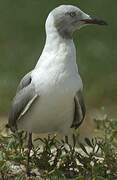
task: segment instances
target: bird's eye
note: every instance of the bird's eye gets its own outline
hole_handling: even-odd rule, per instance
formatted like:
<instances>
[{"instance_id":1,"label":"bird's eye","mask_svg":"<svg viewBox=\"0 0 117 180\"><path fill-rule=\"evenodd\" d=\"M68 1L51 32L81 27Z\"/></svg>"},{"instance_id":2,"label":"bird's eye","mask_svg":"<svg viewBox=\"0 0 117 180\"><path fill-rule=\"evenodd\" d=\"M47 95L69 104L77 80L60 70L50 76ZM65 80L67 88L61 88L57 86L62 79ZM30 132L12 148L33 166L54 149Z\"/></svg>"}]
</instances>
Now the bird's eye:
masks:
<instances>
[{"instance_id":1,"label":"bird's eye","mask_svg":"<svg viewBox=\"0 0 117 180\"><path fill-rule=\"evenodd\" d=\"M76 13L75 12L71 12L68 14L72 17L76 16Z\"/></svg>"}]
</instances>

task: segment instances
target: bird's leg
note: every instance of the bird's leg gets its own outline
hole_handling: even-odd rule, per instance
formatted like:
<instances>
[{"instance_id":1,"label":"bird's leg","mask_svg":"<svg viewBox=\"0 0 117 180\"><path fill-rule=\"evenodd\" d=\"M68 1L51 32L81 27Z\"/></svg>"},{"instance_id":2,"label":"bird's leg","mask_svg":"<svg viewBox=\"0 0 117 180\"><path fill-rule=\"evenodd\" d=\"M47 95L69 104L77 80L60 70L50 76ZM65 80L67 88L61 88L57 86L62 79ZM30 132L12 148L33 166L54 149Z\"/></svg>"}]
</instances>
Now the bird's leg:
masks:
<instances>
[{"instance_id":1,"label":"bird's leg","mask_svg":"<svg viewBox=\"0 0 117 180\"><path fill-rule=\"evenodd\" d=\"M28 146L28 153L27 162L27 166L26 170L27 176L30 176L30 170L29 166L30 158L30 152L32 148L32 133L29 133Z\"/></svg>"},{"instance_id":2,"label":"bird's leg","mask_svg":"<svg viewBox=\"0 0 117 180\"><path fill-rule=\"evenodd\" d=\"M68 136L65 136L65 143L69 144L68 143Z\"/></svg>"}]
</instances>

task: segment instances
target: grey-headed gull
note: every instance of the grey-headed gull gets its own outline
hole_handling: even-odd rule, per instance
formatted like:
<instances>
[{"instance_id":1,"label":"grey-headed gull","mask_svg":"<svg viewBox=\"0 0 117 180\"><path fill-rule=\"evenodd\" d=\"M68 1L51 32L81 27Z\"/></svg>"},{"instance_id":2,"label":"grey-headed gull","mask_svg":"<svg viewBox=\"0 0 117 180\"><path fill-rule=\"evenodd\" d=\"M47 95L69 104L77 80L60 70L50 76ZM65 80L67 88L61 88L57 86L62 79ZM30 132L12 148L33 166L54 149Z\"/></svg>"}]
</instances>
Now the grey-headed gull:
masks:
<instances>
[{"instance_id":1,"label":"grey-headed gull","mask_svg":"<svg viewBox=\"0 0 117 180\"><path fill-rule=\"evenodd\" d=\"M85 106L83 98L82 93L83 86L81 78L78 71L78 67L76 63L76 49L72 37L73 32L80 29L85 26L89 24L95 24L104 25L108 24L105 21L92 18L77 7L70 5L61 5L50 12L47 18L45 26L46 30L46 40L44 48L40 57L34 69L30 72L24 76L19 85L15 96L12 102L9 114L8 126L10 127L12 131L19 130L24 130L30 133L46 133L55 131L61 134L61 136L68 136L70 128L78 128L83 121L85 116Z\"/></svg>"}]
</instances>

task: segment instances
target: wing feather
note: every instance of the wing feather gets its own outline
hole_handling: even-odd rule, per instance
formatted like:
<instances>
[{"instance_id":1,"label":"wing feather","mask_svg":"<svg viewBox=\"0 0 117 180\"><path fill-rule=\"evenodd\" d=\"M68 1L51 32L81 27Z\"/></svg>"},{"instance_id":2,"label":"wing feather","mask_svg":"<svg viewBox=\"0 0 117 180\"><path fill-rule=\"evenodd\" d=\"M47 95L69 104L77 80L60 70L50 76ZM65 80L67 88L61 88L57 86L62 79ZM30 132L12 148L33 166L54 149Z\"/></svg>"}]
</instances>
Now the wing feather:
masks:
<instances>
[{"instance_id":1,"label":"wing feather","mask_svg":"<svg viewBox=\"0 0 117 180\"><path fill-rule=\"evenodd\" d=\"M73 128L77 129L82 123L85 117L86 110L83 97L81 90L79 90L76 94L74 98L75 106L74 118L72 123L71 128Z\"/></svg>"},{"instance_id":2,"label":"wing feather","mask_svg":"<svg viewBox=\"0 0 117 180\"><path fill-rule=\"evenodd\" d=\"M31 71L25 75L20 82L20 83L17 89L17 93L22 89L25 87L26 87L30 84L32 79L31 80L31 75L32 71Z\"/></svg>"},{"instance_id":3,"label":"wing feather","mask_svg":"<svg viewBox=\"0 0 117 180\"><path fill-rule=\"evenodd\" d=\"M17 128L17 120L19 120L30 108L33 104L35 100L36 100L38 96L35 92L35 88L31 81L31 72L29 73L25 76L24 77L21 81L18 87L16 95L13 100L9 111L8 118L8 125L11 129L12 130L16 130Z\"/></svg>"}]
</instances>

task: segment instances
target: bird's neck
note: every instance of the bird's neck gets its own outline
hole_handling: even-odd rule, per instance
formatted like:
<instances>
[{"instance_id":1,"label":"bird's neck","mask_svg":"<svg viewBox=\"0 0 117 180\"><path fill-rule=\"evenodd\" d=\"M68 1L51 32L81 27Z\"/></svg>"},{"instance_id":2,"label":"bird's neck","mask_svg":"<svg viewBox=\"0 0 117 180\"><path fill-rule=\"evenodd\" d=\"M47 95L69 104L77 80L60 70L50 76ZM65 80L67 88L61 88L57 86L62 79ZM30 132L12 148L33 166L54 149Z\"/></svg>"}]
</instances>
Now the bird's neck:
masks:
<instances>
[{"instance_id":1,"label":"bird's neck","mask_svg":"<svg viewBox=\"0 0 117 180\"><path fill-rule=\"evenodd\" d=\"M54 32L47 34L45 46L42 54L48 51L51 53L53 53L57 55L60 51L63 51L63 55L65 52L69 54L70 53L75 56L76 55L76 51L73 40L71 39L66 39L61 36L60 35L57 31L54 31Z\"/></svg>"},{"instance_id":2,"label":"bird's neck","mask_svg":"<svg viewBox=\"0 0 117 180\"><path fill-rule=\"evenodd\" d=\"M72 39L65 39L60 36L56 29L50 29L50 30L46 35L46 42L42 53L36 66L36 68L39 68L41 66L46 66L46 68L48 68L53 65L55 65L60 66L58 65L63 64L66 68L69 63L69 66L75 66L76 64L76 50Z\"/></svg>"}]
</instances>

